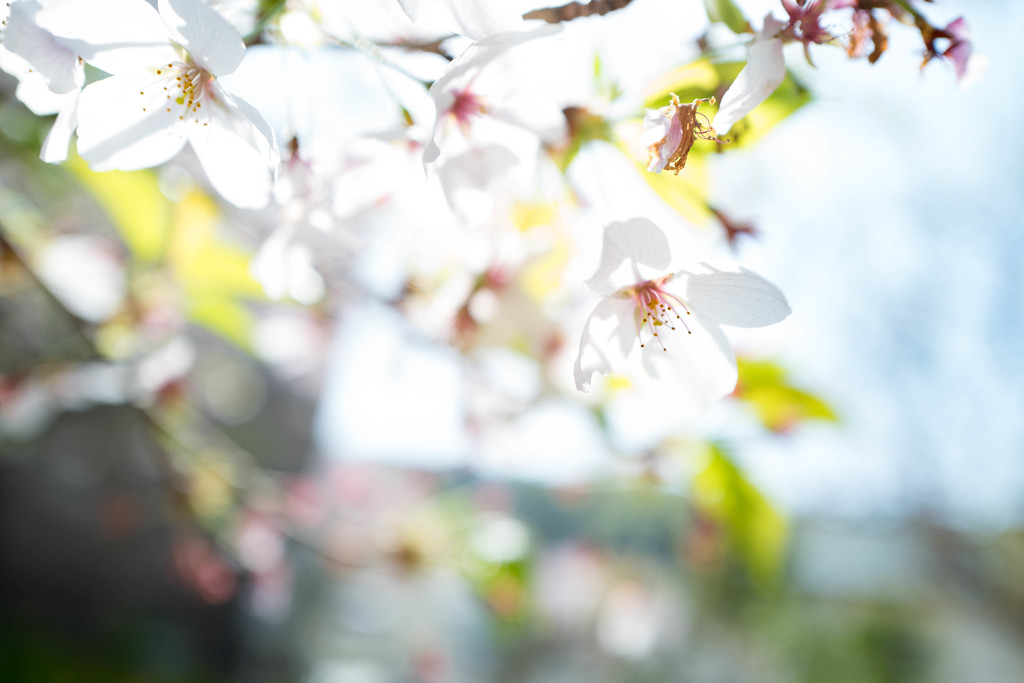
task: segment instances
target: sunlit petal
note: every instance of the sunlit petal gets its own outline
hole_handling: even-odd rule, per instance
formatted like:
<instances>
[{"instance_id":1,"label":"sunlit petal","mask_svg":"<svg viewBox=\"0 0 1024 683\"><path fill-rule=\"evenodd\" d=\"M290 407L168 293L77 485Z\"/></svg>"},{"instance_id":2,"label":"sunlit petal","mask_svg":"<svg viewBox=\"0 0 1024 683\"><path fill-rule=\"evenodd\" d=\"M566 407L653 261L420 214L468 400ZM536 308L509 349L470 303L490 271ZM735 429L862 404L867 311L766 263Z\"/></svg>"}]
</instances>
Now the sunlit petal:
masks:
<instances>
[{"instance_id":1,"label":"sunlit petal","mask_svg":"<svg viewBox=\"0 0 1024 683\"><path fill-rule=\"evenodd\" d=\"M268 163L267 145L264 135L251 120L239 114L233 102L225 106L211 106L208 126L200 126L198 120L190 125L189 140L211 184L225 199L242 208L259 208L266 204L270 195L272 179L271 167Z\"/></svg>"},{"instance_id":2,"label":"sunlit petal","mask_svg":"<svg viewBox=\"0 0 1024 683\"><path fill-rule=\"evenodd\" d=\"M712 128L720 135L727 133L739 120L743 118L772 94L785 79L786 71L783 53L783 44L781 39L772 37L759 37L749 46L747 63L722 98L720 107L712 123ZM768 33L770 17L765 20L765 30L761 34Z\"/></svg>"},{"instance_id":3,"label":"sunlit petal","mask_svg":"<svg viewBox=\"0 0 1024 683\"><path fill-rule=\"evenodd\" d=\"M163 105L166 100L162 85L145 75L132 77L111 77L89 85L83 90L79 106L78 152L96 170L135 170L160 164L172 158L185 145L185 140L176 130L179 120L176 112Z\"/></svg>"},{"instance_id":4,"label":"sunlit petal","mask_svg":"<svg viewBox=\"0 0 1024 683\"><path fill-rule=\"evenodd\" d=\"M605 230L601 259L596 272L586 283L594 292L607 295L624 286L634 284L649 277L644 276L641 266L646 266L663 272L671 262L671 253L667 237L653 222L644 218L634 218L627 221L612 223Z\"/></svg>"},{"instance_id":5,"label":"sunlit petal","mask_svg":"<svg viewBox=\"0 0 1024 683\"><path fill-rule=\"evenodd\" d=\"M605 298L597 305L585 324L574 368L574 376L577 389L584 392L589 391L594 373L606 374L622 362L636 340L635 328L632 332L630 320L633 310L632 303L626 298Z\"/></svg>"},{"instance_id":6,"label":"sunlit petal","mask_svg":"<svg viewBox=\"0 0 1024 683\"><path fill-rule=\"evenodd\" d=\"M149 65L160 64L177 57L167 39L167 32L156 10L147 3L136 0L64 0L50 3L36 15L38 24L60 38L65 46L94 66L111 74L135 73Z\"/></svg>"},{"instance_id":7,"label":"sunlit petal","mask_svg":"<svg viewBox=\"0 0 1024 683\"><path fill-rule=\"evenodd\" d=\"M245 54L245 46L236 29L220 14L202 0L159 0L160 17L173 38L185 48L197 65L216 75L223 75L233 72L241 62Z\"/></svg>"},{"instance_id":8,"label":"sunlit petal","mask_svg":"<svg viewBox=\"0 0 1024 683\"><path fill-rule=\"evenodd\" d=\"M791 310L782 292L774 285L755 273L745 271L737 273L726 272L692 275L687 279L686 298L695 313L721 324L740 327L760 327L780 322L790 314Z\"/></svg>"}]
</instances>

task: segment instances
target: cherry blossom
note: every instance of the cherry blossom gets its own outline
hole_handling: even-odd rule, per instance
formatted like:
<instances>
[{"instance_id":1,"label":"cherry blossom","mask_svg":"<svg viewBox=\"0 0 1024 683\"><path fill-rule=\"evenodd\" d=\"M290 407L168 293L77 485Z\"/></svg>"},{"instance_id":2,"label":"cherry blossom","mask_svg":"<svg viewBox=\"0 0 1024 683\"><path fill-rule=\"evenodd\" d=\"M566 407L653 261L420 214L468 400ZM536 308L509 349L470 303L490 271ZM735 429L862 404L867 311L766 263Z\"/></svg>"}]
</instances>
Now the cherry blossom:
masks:
<instances>
[{"instance_id":1,"label":"cherry blossom","mask_svg":"<svg viewBox=\"0 0 1024 683\"><path fill-rule=\"evenodd\" d=\"M721 105L712 123L713 130L718 134L723 135L729 131L733 125L748 114L772 94L784 80L786 71L783 55L783 41L778 35L784 25L769 15L765 18L763 27L748 48L748 62L723 96Z\"/></svg>"},{"instance_id":2,"label":"cherry blossom","mask_svg":"<svg viewBox=\"0 0 1024 683\"><path fill-rule=\"evenodd\" d=\"M48 162L57 162L65 160L72 132L77 124L77 111L79 95L84 82L84 70L77 54L63 45L57 37L36 24L36 15L44 6L36 0L16 0L3 6L4 13L2 40L0 47L0 68L18 78L19 84L16 93L17 98L37 115L57 114L56 120L42 147L40 158Z\"/></svg>"},{"instance_id":3,"label":"cherry blossom","mask_svg":"<svg viewBox=\"0 0 1024 683\"><path fill-rule=\"evenodd\" d=\"M516 131L527 131L540 140L552 141L564 135L566 127L561 105L545 95L538 85L537 72L522 67L531 61L528 52L516 49L532 41L547 37L561 30L556 24L529 31L497 34L473 44L451 63L445 73L429 88L437 113L433 135L425 151L424 161L429 163L437 159L445 148L451 146L453 133L459 133L464 147L482 147L490 142L508 143L509 133Z\"/></svg>"},{"instance_id":4,"label":"cherry blossom","mask_svg":"<svg viewBox=\"0 0 1024 683\"><path fill-rule=\"evenodd\" d=\"M651 375L673 374L698 405L725 395L734 388L737 376L735 355L720 326L759 327L779 322L791 313L783 294L767 280L749 271L727 272L702 264L699 270L667 271L672 260L667 237L663 231L647 218L637 218L609 224L605 229L602 254L596 273L586 282L590 289L604 297L595 307L584 327L574 370L577 389L589 392L594 373L604 374L625 368L626 358L639 342L643 367Z\"/></svg>"},{"instance_id":5,"label":"cherry blossom","mask_svg":"<svg viewBox=\"0 0 1024 683\"><path fill-rule=\"evenodd\" d=\"M39 22L86 61L111 75L84 88L78 110L78 151L95 170L133 170L158 165L171 159L189 142L214 188L226 199L241 207L259 207L266 203L278 155L271 130L254 107L227 92L216 79L237 69L246 51L238 32L203 0L158 0L158 11L142 0L95 0L85 3L71 1L49 5L39 16Z\"/></svg>"}]
</instances>

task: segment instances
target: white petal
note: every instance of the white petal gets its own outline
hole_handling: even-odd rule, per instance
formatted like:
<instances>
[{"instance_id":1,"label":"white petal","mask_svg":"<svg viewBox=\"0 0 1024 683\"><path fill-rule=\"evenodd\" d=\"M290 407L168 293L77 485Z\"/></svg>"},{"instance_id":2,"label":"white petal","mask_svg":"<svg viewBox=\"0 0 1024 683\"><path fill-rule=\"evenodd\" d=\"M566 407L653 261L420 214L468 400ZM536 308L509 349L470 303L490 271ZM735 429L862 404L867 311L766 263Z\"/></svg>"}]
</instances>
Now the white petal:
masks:
<instances>
[{"instance_id":1,"label":"white petal","mask_svg":"<svg viewBox=\"0 0 1024 683\"><path fill-rule=\"evenodd\" d=\"M663 273L672 260L668 240L663 231L647 218L634 218L627 221L612 223L605 227L603 246L600 263L595 274L585 283L596 292L608 296L620 288L641 282ZM643 272L640 266L646 266L661 273Z\"/></svg>"},{"instance_id":2,"label":"white petal","mask_svg":"<svg viewBox=\"0 0 1024 683\"><path fill-rule=\"evenodd\" d=\"M784 80L786 72L783 54L783 42L779 39L775 38L768 40L755 40L751 45L748 52L748 62L724 95L719 109L712 123L712 128L720 135L727 133L735 124L771 95Z\"/></svg>"},{"instance_id":3,"label":"white petal","mask_svg":"<svg viewBox=\"0 0 1024 683\"><path fill-rule=\"evenodd\" d=\"M645 114L640 142L646 147L659 142L667 136L669 131L669 118L664 115L667 107L656 110L652 110L648 109Z\"/></svg>"},{"instance_id":4,"label":"white petal","mask_svg":"<svg viewBox=\"0 0 1024 683\"><path fill-rule=\"evenodd\" d=\"M633 319L634 307L629 299L615 297L608 297L599 302L585 324L581 337L579 350L574 367L574 376L577 389L584 392L589 391L594 373L606 374L622 363L637 339L636 324Z\"/></svg>"},{"instance_id":5,"label":"white petal","mask_svg":"<svg viewBox=\"0 0 1024 683\"><path fill-rule=\"evenodd\" d=\"M681 414L693 414L702 411L710 401L716 400L730 393L735 387L737 379L737 368L735 355L727 338L718 325L699 320L687 321L693 333L688 335L681 326L671 333L662 333L666 351L659 344L648 343L642 351L643 365L649 374L665 384L676 388L677 407Z\"/></svg>"},{"instance_id":6,"label":"white petal","mask_svg":"<svg viewBox=\"0 0 1024 683\"><path fill-rule=\"evenodd\" d=\"M294 226L286 223L273 232L262 244L257 254L250 263L250 270L253 275L262 285L267 296L274 300L281 300L288 294L288 280L287 255L288 249L293 243Z\"/></svg>"},{"instance_id":7,"label":"white petal","mask_svg":"<svg viewBox=\"0 0 1024 683\"><path fill-rule=\"evenodd\" d=\"M80 88L84 82L84 74L76 53L64 46L62 42L51 33L39 27L36 22L35 17L41 6L33 0L25 0L12 4L11 13L4 34L4 47L23 58L35 72L41 75L50 89L56 93L66 93Z\"/></svg>"},{"instance_id":8,"label":"white petal","mask_svg":"<svg viewBox=\"0 0 1024 683\"><path fill-rule=\"evenodd\" d=\"M273 130L256 108L243 98L223 92L222 97L229 100L252 126L258 134L253 139L253 146L260 150L276 177L277 168L280 163L280 153L277 141Z\"/></svg>"},{"instance_id":9,"label":"white petal","mask_svg":"<svg viewBox=\"0 0 1024 683\"><path fill-rule=\"evenodd\" d=\"M147 67L177 59L177 55L170 44L168 34L156 10L147 3L136 0L53 0L35 17L40 26L59 37L65 46L94 66L114 75L137 72Z\"/></svg>"},{"instance_id":10,"label":"white petal","mask_svg":"<svg viewBox=\"0 0 1024 683\"><path fill-rule=\"evenodd\" d=\"M502 32L518 30L524 23L521 15L516 9L516 3L500 2L480 2L480 0L446 0L455 23L455 29L461 34L477 40Z\"/></svg>"},{"instance_id":11,"label":"white petal","mask_svg":"<svg viewBox=\"0 0 1024 683\"><path fill-rule=\"evenodd\" d=\"M308 143L300 134L308 123L311 93L315 92L306 58L307 51L287 46L269 45L257 45L246 50L245 58L237 70L217 81L221 88L230 92L233 99L237 100L243 98L256 107L275 134L275 139L284 140L299 137L300 147Z\"/></svg>"},{"instance_id":12,"label":"white petal","mask_svg":"<svg viewBox=\"0 0 1024 683\"><path fill-rule=\"evenodd\" d=\"M66 94L59 94L52 91L47 85L44 78L39 74L32 71L30 66L20 57L6 50L0 44L0 68L17 77L19 81L15 94L18 99L35 114L40 116L52 114L60 110L66 100Z\"/></svg>"},{"instance_id":13,"label":"white petal","mask_svg":"<svg viewBox=\"0 0 1024 683\"><path fill-rule=\"evenodd\" d=\"M40 157L45 163L60 163L66 159L72 133L77 125L77 116L80 91L74 91L64 96L65 102L58 113L55 121L42 146Z\"/></svg>"},{"instance_id":14,"label":"white petal","mask_svg":"<svg viewBox=\"0 0 1024 683\"><path fill-rule=\"evenodd\" d=\"M417 18L420 6L420 0L398 0L399 3L402 9L411 21L415 22Z\"/></svg>"},{"instance_id":15,"label":"white petal","mask_svg":"<svg viewBox=\"0 0 1024 683\"><path fill-rule=\"evenodd\" d=\"M695 314L721 324L740 327L760 327L781 321L790 314L791 310L782 293L777 287L760 276L748 271L738 273L718 272L689 276L686 285L686 299Z\"/></svg>"},{"instance_id":16,"label":"white petal","mask_svg":"<svg viewBox=\"0 0 1024 683\"><path fill-rule=\"evenodd\" d=\"M224 75L233 72L241 62L245 53L245 46L239 33L226 19L203 0L159 0L160 17L174 39L186 49L197 65L216 76Z\"/></svg>"},{"instance_id":17,"label":"white petal","mask_svg":"<svg viewBox=\"0 0 1024 683\"><path fill-rule=\"evenodd\" d=\"M533 133L542 140L548 143L554 143L564 139L569 131L563 109L559 104L539 96L525 96L523 97L509 98L494 106L490 113L493 118L513 125Z\"/></svg>"},{"instance_id":18,"label":"white petal","mask_svg":"<svg viewBox=\"0 0 1024 683\"><path fill-rule=\"evenodd\" d=\"M507 178L517 161L517 157L508 149L498 144L471 149L459 155L445 160L438 169L438 175L444 195L455 214L468 225L479 225L493 217L495 207L501 193L495 191L500 181Z\"/></svg>"},{"instance_id":19,"label":"white petal","mask_svg":"<svg viewBox=\"0 0 1024 683\"><path fill-rule=\"evenodd\" d=\"M189 140L211 184L225 199L242 208L260 208L267 203L271 191L273 172L265 138L257 126L230 100L226 100L229 104L211 103L208 124L189 122Z\"/></svg>"},{"instance_id":20,"label":"white petal","mask_svg":"<svg viewBox=\"0 0 1024 683\"><path fill-rule=\"evenodd\" d=\"M113 76L88 85L82 92L78 113L78 151L95 170L135 170L161 164L176 155L184 145L186 139L180 130L177 110L168 112L163 104L167 100L161 82L154 83L149 75L133 76Z\"/></svg>"},{"instance_id":21,"label":"white petal","mask_svg":"<svg viewBox=\"0 0 1024 683\"><path fill-rule=\"evenodd\" d=\"M528 31L503 33L490 36L473 44L449 64L444 74L431 85L429 92L435 104L436 114L433 135L424 152L424 162L429 163L437 159L444 144L445 133L450 123L450 110L455 101L455 93L473 85L474 94L479 90L477 81L482 71L495 60L506 55L510 50L530 41L551 36L561 31L561 26L552 24ZM488 107L505 113L506 121L535 132L545 139L558 138L564 130L565 122L558 119L559 109L554 114L549 102L520 104L510 100L517 94L523 100L535 100L544 96L532 91L524 90L525 85L505 77L505 73L496 74L494 81L512 88L512 97L507 93L482 92L478 93L487 100Z\"/></svg>"}]
</instances>

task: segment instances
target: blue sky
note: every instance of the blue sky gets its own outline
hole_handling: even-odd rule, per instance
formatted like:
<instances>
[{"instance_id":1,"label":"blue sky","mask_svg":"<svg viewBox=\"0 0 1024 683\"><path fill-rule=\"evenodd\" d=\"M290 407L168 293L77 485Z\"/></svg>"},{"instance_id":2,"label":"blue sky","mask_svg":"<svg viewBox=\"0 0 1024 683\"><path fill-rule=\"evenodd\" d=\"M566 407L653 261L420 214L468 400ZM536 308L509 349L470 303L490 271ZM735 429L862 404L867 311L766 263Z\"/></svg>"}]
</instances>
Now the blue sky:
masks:
<instances>
[{"instance_id":1,"label":"blue sky","mask_svg":"<svg viewBox=\"0 0 1024 683\"><path fill-rule=\"evenodd\" d=\"M927 510L969 525L999 526L1024 517L1024 272L1024 161L1020 156L1022 107L1015 28L1024 20L1021 3L944 2L926 8L937 18L966 14L979 51L991 62L981 81L961 89L945 64L932 64L920 75L913 62L921 44L913 31L894 31L889 53L875 66L850 62L824 48L813 52L820 69L798 69L817 95L816 102L788 120L750 154L723 156L716 168L716 194L739 215L756 218L763 230L763 240L748 251L785 290L796 313L786 325L779 352L804 383L832 399L846 420L839 429L810 429L792 441L757 444L741 453L752 476L790 508L826 514L872 516Z\"/></svg>"}]
</instances>

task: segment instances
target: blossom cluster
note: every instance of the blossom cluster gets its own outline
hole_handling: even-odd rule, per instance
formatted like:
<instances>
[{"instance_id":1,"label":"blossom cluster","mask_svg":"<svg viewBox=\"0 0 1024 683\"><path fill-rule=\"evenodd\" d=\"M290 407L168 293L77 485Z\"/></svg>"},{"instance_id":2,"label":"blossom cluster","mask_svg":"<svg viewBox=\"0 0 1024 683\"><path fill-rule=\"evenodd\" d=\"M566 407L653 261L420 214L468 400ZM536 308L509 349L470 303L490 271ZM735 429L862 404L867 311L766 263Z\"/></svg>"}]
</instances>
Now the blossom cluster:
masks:
<instances>
[{"instance_id":1,"label":"blossom cluster","mask_svg":"<svg viewBox=\"0 0 1024 683\"><path fill-rule=\"evenodd\" d=\"M563 206L543 220L562 244L576 247L552 288L565 300L569 273L582 268L604 233L599 266L586 285L603 298L583 324L573 376L576 389L589 391L595 373L623 372L636 349L646 375L672 375L697 407L730 393L736 385L736 359L720 326L756 327L777 323L790 313L780 289L747 270L705 264L701 246L687 250L684 269L670 271L670 236L705 244L707 232L675 217L653 221L665 208L623 193L600 191L578 154L615 147L648 173L681 172L699 139L727 145L726 135L778 89L787 77L784 44L842 44L850 55L877 60L886 47L885 24L890 18L916 25L926 42L925 60L948 59L962 78L972 51L962 18L936 29L910 3L857 0L782 0L783 20L769 14L755 32L745 20L729 27L748 40L746 63L735 78L687 104L672 94L667 106L647 110L642 134L628 127L643 114L643 87L622 87L639 67L627 66L641 45L617 52L608 48L619 16L643 12L642 4L593 10L595 17L577 22L548 17L527 2L409 1L369 3L287 2L268 10L259 3L192 0L13 0L5 7L0 66L18 79L17 97L37 115L58 114L40 152L46 162L65 162L71 142L93 171L128 171L179 164L191 169L236 210L267 209L251 222L270 224L252 268L269 297L315 303L329 287L332 265L351 265L350 254L372 251L375 227L412 223L417 229L392 241L402 246L449 238L457 247L429 258L416 247L397 246L406 284L442 280L454 270L467 276L448 279L457 305L446 304L446 286L439 286L430 305L447 311L448 331L465 335L487 317L484 292L499 293L504 273L522 271L542 260L552 245L531 245L516 234L531 226L513 223L526 207ZM416 320L415 297L407 297L407 313ZM699 108L716 104L721 101L711 120ZM718 210L703 211L730 225Z\"/></svg>"}]
</instances>

